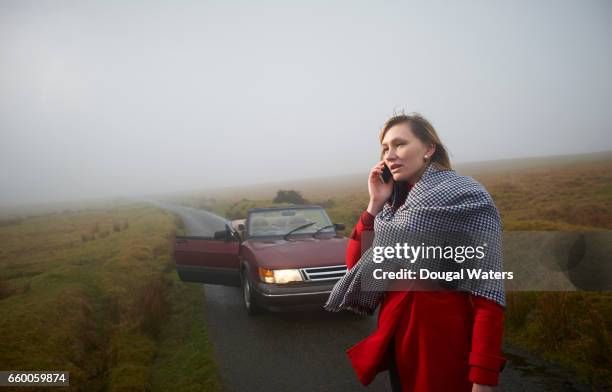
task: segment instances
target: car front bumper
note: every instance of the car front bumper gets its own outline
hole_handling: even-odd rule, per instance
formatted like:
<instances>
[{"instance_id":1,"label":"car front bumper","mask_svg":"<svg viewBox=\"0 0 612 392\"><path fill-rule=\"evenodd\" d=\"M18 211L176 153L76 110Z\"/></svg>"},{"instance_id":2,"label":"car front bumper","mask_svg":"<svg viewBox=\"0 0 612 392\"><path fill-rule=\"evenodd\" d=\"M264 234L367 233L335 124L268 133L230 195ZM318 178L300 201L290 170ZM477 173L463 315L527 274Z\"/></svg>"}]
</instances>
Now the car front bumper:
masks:
<instances>
[{"instance_id":1,"label":"car front bumper","mask_svg":"<svg viewBox=\"0 0 612 392\"><path fill-rule=\"evenodd\" d=\"M257 304L264 308L273 311L295 310L306 309L321 309L327 300L334 286L336 281L324 282L313 282L289 284L280 284L256 283L253 288Z\"/></svg>"}]
</instances>

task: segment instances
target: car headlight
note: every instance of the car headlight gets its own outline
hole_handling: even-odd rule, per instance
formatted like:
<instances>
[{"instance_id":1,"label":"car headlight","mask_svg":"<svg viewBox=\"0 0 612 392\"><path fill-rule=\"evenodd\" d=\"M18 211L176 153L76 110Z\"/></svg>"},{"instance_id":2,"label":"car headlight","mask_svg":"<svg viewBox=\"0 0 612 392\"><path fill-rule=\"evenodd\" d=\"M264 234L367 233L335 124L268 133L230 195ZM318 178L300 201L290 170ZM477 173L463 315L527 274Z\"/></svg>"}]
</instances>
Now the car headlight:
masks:
<instances>
[{"instance_id":1,"label":"car headlight","mask_svg":"<svg viewBox=\"0 0 612 392\"><path fill-rule=\"evenodd\" d=\"M304 281L303 280L300 273L298 269L284 269L272 270L259 267L259 275L262 281L266 283L274 283L281 284L300 281Z\"/></svg>"}]
</instances>

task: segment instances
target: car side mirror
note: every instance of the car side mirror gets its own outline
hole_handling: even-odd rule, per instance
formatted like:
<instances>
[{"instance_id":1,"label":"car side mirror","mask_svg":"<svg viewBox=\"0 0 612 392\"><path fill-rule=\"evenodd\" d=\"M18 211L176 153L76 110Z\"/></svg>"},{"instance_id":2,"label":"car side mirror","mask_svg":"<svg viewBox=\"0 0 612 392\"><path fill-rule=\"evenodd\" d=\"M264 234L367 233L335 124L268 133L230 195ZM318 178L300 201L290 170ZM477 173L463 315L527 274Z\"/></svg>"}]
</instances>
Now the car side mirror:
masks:
<instances>
[{"instance_id":1,"label":"car side mirror","mask_svg":"<svg viewBox=\"0 0 612 392\"><path fill-rule=\"evenodd\" d=\"M345 225L342 223L334 223L334 226L337 231L341 231L345 229Z\"/></svg>"},{"instance_id":2,"label":"car side mirror","mask_svg":"<svg viewBox=\"0 0 612 392\"><path fill-rule=\"evenodd\" d=\"M217 240L225 240L228 238L228 234L226 230L222 230L214 232L214 239Z\"/></svg>"},{"instance_id":3,"label":"car side mirror","mask_svg":"<svg viewBox=\"0 0 612 392\"><path fill-rule=\"evenodd\" d=\"M229 241L230 240L236 238L233 231L231 230L230 226L226 224L224 230L222 230L214 232L214 239L219 240Z\"/></svg>"}]
</instances>

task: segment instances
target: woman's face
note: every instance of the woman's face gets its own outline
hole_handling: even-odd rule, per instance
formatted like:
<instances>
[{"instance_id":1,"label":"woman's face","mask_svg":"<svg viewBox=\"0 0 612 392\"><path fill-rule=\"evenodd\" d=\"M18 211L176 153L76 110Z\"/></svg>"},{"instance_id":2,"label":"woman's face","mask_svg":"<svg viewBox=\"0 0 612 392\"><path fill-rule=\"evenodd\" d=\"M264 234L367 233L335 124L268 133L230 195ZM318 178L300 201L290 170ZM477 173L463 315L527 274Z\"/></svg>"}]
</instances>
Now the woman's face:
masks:
<instances>
[{"instance_id":1,"label":"woman's face","mask_svg":"<svg viewBox=\"0 0 612 392\"><path fill-rule=\"evenodd\" d=\"M392 126L386 133L381 144L383 155L383 159L392 172L394 181L408 181L413 184L425 168L426 162L425 158L426 154L430 159L435 149L435 144L427 145L415 136L408 123L403 123Z\"/></svg>"}]
</instances>

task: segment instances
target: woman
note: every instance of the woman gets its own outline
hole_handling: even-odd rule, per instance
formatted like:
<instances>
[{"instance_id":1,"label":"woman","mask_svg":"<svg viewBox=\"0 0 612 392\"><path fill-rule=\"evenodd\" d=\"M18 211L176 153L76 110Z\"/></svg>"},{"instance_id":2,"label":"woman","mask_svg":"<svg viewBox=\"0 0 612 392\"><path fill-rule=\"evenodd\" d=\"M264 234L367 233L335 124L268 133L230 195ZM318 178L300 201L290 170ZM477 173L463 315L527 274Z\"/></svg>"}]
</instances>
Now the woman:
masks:
<instances>
[{"instance_id":1,"label":"woman","mask_svg":"<svg viewBox=\"0 0 612 392\"><path fill-rule=\"evenodd\" d=\"M379 310L378 330L346 351L362 385L368 385L380 371L388 370L393 391L414 391L418 392L439 391L492 391L507 360L501 354L505 297L473 295L476 291L386 291ZM401 114L390 118L385 124L380 135L382 149L381 160L370 171L368 183L370 201L350 237L346 258L348 269L347 280L356 279L348 276L362 255L362 249L368 249L370 243L362 239L363 232L374 230L374 221L384 214L390 216L402 206L411 191L425 173L431 178L440 170L452 170L446 150L432 125L419 114L409 115ZM331 294L325 309L335 312L341 308L356 310L359 306L329 305L333 302ZM385 163L391 170L393 180L385 183L379 179ZM354 287L353 282L338 282L335 291L341 291L341 287ZM493 203L493 219L497 221L499 216Z\"/></svg>"}]
</instances>

